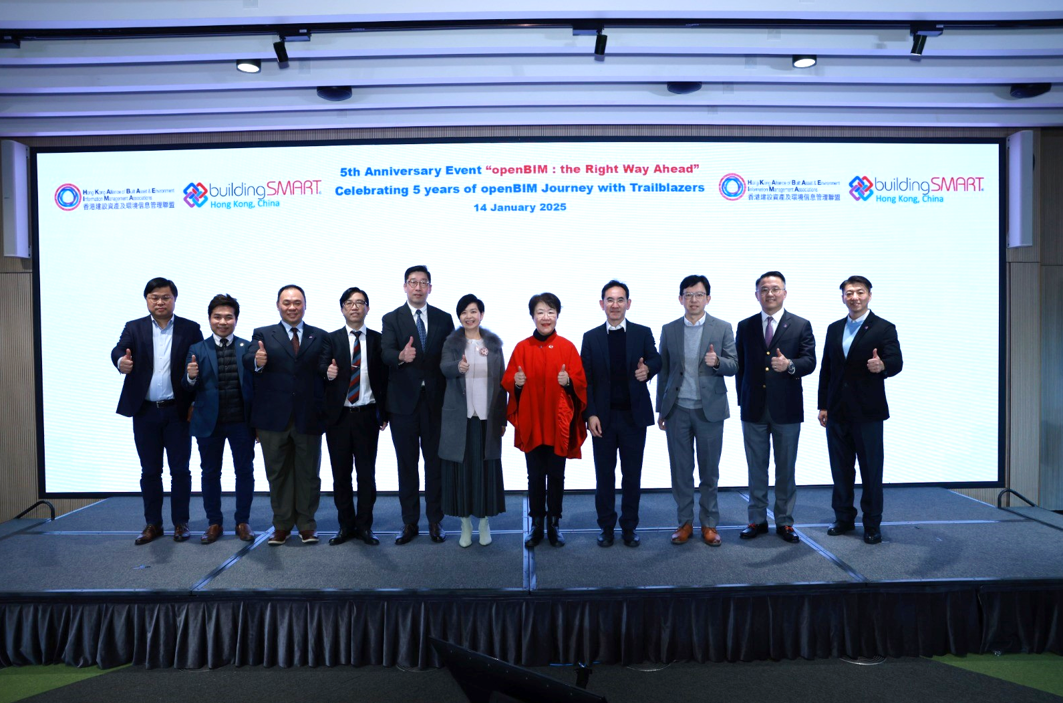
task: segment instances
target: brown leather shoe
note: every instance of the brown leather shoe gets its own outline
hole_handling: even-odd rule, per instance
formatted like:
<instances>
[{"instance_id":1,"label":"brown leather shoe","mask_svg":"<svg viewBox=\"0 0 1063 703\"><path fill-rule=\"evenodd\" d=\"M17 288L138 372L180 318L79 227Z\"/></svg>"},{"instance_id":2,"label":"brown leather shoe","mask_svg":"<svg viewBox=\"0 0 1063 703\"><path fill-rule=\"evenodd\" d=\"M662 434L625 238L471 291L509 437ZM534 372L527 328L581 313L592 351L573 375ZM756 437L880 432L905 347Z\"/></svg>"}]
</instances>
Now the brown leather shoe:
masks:
<instances>
[{"instance_id":1,"label":"brown leather shoe","mask_svg":"<svg viewBox=\"0 0 1063 703\"><path fill-rule=\"evenodd\" d=\"M188 540L191 535L187 525L188 524L180 523L174 525L174 531L173 538L175 542L183 542Z\"/></svg>"},{"instance_id":2,"label":"brown leather shoe","mask_svg":"<svg viewBox=\"0 0 1063 703\"><path fill-rule=\"evenodd\" d=\"M721 545L722 541L716 529L702 525L701 532L703 542L709 546L716 547Z\"/></svg>"},{"instance_id":3,"label":"brown leather shoe","mask_svg":"<svg viewBox=\"0 0 1063 703\"><path fill-rule=\"evenodd\" d=\"M163 536L164 532L161 526L153 525L150 524L145 526L140 536L135 539L135 544L139 546L140 545L147 544L155 539Z\"/></svg>"},{"instance_id":4,"label":"brown leather shoe","mask_svg":"<svg viewBox=\"0 0 1063 703\"><path fill-rule=\"evenodd\" d=\"M268 540L268 546L279 546L284 544L290 534L290 530L275 530Z\"/></svg>"},{"instance_id":5,"label":"brown leather shoe","mask_svg":"<svg viewBox=\"0 0 1063 703\"><path fill-rule=\"evenodd\" d=\"M300 530L299 533L301 540L303 544L316 544L320 541L314 530Z\"/></svg>"},{"instance_id":6,"label":"brown leather shoe","mask_svg":"<svg viewBox=\"0 0 1063 703\"><path fill-rule=\"evenodd\" d=\"M221 537L223 533L223 529L221 525L217 524L211 524L201 537L201 544L211 544Z\"/></svg>"},{"instance_id":7,"label":"brown leather shoe","mask_svg":"<svg viewBox=\"0 0 1063 703\"><path fill-rule=\"evenodd\" d=\"M677 530L671 534L671 542L674 544L682 544L686 543L693 533L693 528L692 523L687 522L678 527Z\"/></svg>"},{"instance_id":8,"label":"brown leather shoe","mask_svg":"<svg viewBox=\"0 0 1063 703\"><path fill-rule=\"evenodd\" d=\"M239 539L246 542L254 541L256 535L250 527L248 523L240 523L236 525L236 534Z\"/></svg>"}]
</instances>

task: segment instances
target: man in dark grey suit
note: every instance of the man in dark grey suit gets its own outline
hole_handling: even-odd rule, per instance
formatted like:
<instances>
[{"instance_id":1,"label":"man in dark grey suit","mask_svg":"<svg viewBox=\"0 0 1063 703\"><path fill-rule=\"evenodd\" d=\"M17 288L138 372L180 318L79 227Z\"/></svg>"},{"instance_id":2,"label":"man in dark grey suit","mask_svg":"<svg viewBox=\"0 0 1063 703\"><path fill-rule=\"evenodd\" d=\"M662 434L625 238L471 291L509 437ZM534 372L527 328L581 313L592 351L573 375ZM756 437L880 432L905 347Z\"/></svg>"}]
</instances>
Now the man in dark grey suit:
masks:
<instances>
[{"instance_id":1,"label":"man in dark grey suit","mask_svg":"<svg viewBox=\"0 0 1063 703\"><path fill-rule=\"evenodd\" d=\"M738 323L736 337L738 368L736 381L748 470L750 500L748 508L749 524L740 534L741 539L751 539L768 531L767 510L769 452L773 446L775 457L775 498L774 515L777 534L789 543L798 543L800 538L793 528L793 511L796 499L795 463L803 413L802 377L811 373L816 365L815 342L810 322L783 309L787 288L783 273L770 271L757 278L755 294L761 306L761 312Z\"/></svg>"},{"instance_id":2,"label":"man in dark grey suit","mask_svg":"<svg viewBox=\"0 0 1063 703\"><path fill-rule=\"evenodd\" d=\"M724 420L730 416L724 378L737 372L736 350L731 325L707 314L704 309L711 299L709 279L701 275L690 275L681 280L679 300L685 311L685 316L664 326L660 337L662 366L657 388L658 427L666 432L671 469L673 496L676 502L679 526L670 538L673 544L684 544L693 533L693 472L695 447L700 478L700 519L702 540L710 546L719 546L721 541L716 529L719 518L717 492Z\"/></svg>"}]
</instances>

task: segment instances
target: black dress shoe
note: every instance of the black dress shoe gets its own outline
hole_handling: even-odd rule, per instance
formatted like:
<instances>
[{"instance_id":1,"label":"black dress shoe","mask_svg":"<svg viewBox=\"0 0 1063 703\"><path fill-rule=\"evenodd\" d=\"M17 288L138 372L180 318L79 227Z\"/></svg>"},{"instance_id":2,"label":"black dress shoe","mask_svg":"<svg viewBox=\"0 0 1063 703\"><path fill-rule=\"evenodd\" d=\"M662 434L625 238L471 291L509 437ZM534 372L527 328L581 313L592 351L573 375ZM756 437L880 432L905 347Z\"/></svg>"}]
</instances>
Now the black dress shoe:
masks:
<instances>
[{"instance_id":1,"label":"black dress shoe","mask_svg":"<svg viewBox=\"0 0 1063 703\"><path fill-rule=\"evenodd\" d=\"M550 517L547 524L547 538L552 547L561 547L565 545L565 539L559 527L559 518L555 517Z\"/></svg>"},{"instance_id":2,"label":"black dress shoe","mask_svg":"<svg viewBox=\"0 0 1063 703\"><path fill-rule=\"evenodd\" d=\"M766 521L762 523L749 523L740 533L740 539L753 539L761 534L766 534L768 531L768 525Z\"/></svg>"},{"instance_id":3,"label":"black dress shoe","mask_svg":"<svg viewBox=\"0 0 1063 703\"><path fill-rule=\"evenodd\" d=\"M440 523L429 522L429 533L431 541L437 543L445 542L446 534Z\"/></svg>"},{"instance_id":4,"label":"black dress shoe","mask_svg":"<svg viewBox=\"0 0 1063 703\"><path fill-rule=\"evenodd\" d=\"M361 529L360 537L365 544L372 546L379 545L380 541L375 535L371 529L367 528L362 530Z\"/></svg>"},{"instance_id":5,"label":"black dress shoe","mask_svg":"<svg viewBox=\"0 0 1063 703\"><path fill-rule=\"evenodd\" d=\"M614 543L614 530L602 530L598 536L597 539L598 546L603 547L611 547Z\"/></svg>"},{"instance_id":6,"label":"black dress shoe","mask_svg":"<svg viewBox=\"0 0 1063 703\"><path fill-rule=\"evenodd\" d=\"M863 540L866 544L878 544L882 542L882 536L879 528L865 528Z\"/></svg>"},{"instance_id":7,"label":"black dress shoe","mask_svg":"<svg viewBox=\"0 0 1063 703\"><path fill-rule=\"evenodd\" d=\"M841 535L855 530L855 523L847 522L835 521L830 527L827 532L828 535L833 536Z\"/></svg>"},{"instance_id":8,"label":"black dress shoe","mask_svg":"<svg viewBox=\"0 0 1063 703\"><path fill-rule=\"evenodd\" d=\"M786 541L790 543L796 543L800 542L800 537L796 532L793 527L788 525L782 526L776 525L776 533Z\"/></svg>"},{"instance_id":9,"label":"black dress shoe","mask_svg":"<svg viewBox=\"0 0 1063 703\"><path fill-rule=\"evenodd\" d=\"M631 531L633 532L622 532L622 539L625 546L634 548L640 546L640 538L637 532Z\"/></svg>"},{"instance_id":10,"label":"black dress shoe","mask_svg":"<svg viewBox=\"0 0 1063 703\"><path fill-rule=\"evenodd\" d=\"M409 542L419 534L418 526L415 524L405 524L401 533L395 540L395 545L401 545L406 544Z\"/></svg>"},{"instance_id":11,"label":"black dress shoe","mask_svg":"<svg viewBox=\"0 0 1063 703\"><path fill-rule=\"evenodd\" d=\"M544 539L544 523L545 519L542 517L532 517L532 528L528 538L525 542L525 547L529 549L533 549Z\"/></svg>"},{"instance_id":12,"label":"black dress shoe","mask_svg":"<svg viewBox=\"0 0 1063 703\"><path fill-rule=\"evenodd\" d=\"M341 529L336 535L328 540L328 545L333 546L339 545L349 540L353 539L357 536L353 530Z\"/></svg>"}]
</instances>

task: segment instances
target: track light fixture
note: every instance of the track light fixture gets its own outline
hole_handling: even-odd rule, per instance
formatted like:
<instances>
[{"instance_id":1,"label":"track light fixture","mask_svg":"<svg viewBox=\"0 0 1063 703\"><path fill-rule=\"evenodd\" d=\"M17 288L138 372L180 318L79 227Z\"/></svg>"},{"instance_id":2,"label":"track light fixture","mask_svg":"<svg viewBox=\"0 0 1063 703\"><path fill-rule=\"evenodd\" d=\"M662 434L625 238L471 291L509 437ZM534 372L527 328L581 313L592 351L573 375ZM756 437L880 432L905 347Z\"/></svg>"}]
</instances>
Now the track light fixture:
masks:
<instances>
[{"instance_id":1,"label":"track light fixture","mask_svg":"<svg viewBox=\"0 0 1063 703\"><path fill-rule=\"evenodd\" d=\"M245 59L236 61L236 64L238 71L246 73L257 73L261 71L261 61L258 59Z\"/></svg>"},{"instance_id":2,"label":"track light fixture","mask_svg":"<svg viewBox=\"0 0 1063 703\"><path fill-rule=\"evenodd\" d=\"M814 55L794 55L792 58L792 64L794 68L802 69L814 67L817 62L817 57Z\"/></svg>"},{"instance_id":3,"label":"track light fixture","mask_svg":"<svg viewBox=\"0 0 1063 703\"><path fill-rule=\"evenodd\" d=\"M289 66L289 59L284 40L274 42L273 46L276 56L279 69L287 69Z\"/></svg>"},{"instance_id":4,"label":"track light fixture","mask_svg":"<svg viewBox=\"0 0 1063 703\"><path fill-rule=\"evenodd\" d=\"M666 89L671 93L681 95L690 94L696 92L702 88L702 83L694 81L672 81L666 83Z\"/></svg>"},{"instance_id":5,"label":"track light fixture","mask_svg":"<svg viewBox=\"0 0 1063 703\"><path fill-rule=\"evenodd\" d=\"M599 28L596 33L596 37L594 53L594 57L595 61L604 61L607 41L607 35L603 34L603 29Z\"/></svg>"},{"instance_id":6,"label":"track light fixture","mask_svg":"<svg viewBox=\"0 0 1063 703\"><path fill-rule=\"evenodd\" d=\"M329 101L336 102L346 100L352 97L353 93L352 88L348 86L321 86L316 89L316 94L322 99Z\"/></svg>"},{"instance_id":7,"label":"track light fixture","mask_svg":"<svg viewBox=\"0 0 1063 703\"><path fill-rule=\"evenodd\" d=\"M943 25L937 24L913 24L910 28L910 33L913 39L913 45L910 53L914 56L921 56L925 46L927 37L934 37L941 36L943 32Z\"/></svg>"}]
</instances>

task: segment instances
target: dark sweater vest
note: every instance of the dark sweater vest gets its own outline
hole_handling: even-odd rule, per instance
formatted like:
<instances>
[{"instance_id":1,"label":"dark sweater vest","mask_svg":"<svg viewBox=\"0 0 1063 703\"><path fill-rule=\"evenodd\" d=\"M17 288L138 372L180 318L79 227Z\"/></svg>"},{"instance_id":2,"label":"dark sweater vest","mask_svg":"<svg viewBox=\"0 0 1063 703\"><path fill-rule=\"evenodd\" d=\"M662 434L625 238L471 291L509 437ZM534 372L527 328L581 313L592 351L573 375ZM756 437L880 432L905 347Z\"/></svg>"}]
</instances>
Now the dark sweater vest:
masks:
<instances>
[{"instance_id":1,"label":"dark sweater vest","mask_svg":"<svg viewBox=\"0 0 1063 703\"><path fill-rule=\"evenodd\" d=\"M244 405L241 391L235 351L231 343L223 347L217 345L219 405L218 423L223 424L243 422L245 418Z\"/></svg>"},{"instance_id":2,"label":"dark sweater vest","mask_svg":"<svg viewBox=\"0 0 1063 703\"><path fill-rule=\"evenodd\" d=\"M610 358L610 405L612 410L630 410L630 396L628 380L626 374L626 331L620 330L607 332L608 343Z\"/></svg>"}]
</instances>

